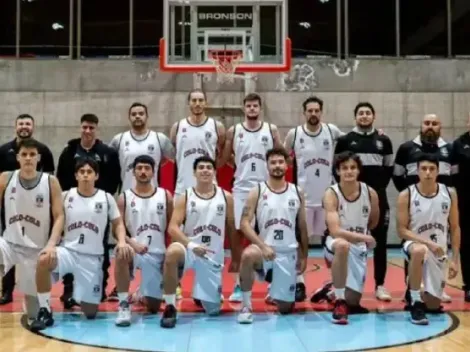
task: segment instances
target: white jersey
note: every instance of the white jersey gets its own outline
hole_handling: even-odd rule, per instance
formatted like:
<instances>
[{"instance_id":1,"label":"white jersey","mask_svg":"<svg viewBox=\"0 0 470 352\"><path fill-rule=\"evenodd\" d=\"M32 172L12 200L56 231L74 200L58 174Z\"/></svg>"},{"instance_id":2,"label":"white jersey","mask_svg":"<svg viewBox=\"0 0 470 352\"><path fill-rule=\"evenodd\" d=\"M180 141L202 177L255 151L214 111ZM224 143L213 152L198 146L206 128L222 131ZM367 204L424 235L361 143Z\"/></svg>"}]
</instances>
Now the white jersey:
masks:
<instances>
[{"instance_id":1,"label":"white jersey","mask_svg":"<svg viewBox=\"0 0 470 352\"><path fill-rule=\"evenodd\" d=\"M224 257L224 246L227 205L226 199L224 191L220 187L214 186L216 191L213 197L209 199L204 199L198 196L193 188L186 190L186 213L184 225L184 232L191 241L197 244L201 244L211 249L214 252L207 255L219 263L223 263Z\"/></svg>"},{"instance_id":2,"label":"white jersey","mask_svg":"<svg viewBox=\"0 0 470 352\"><path fill-rule=\"evenodd\" d=\"M165 235L168 222L167 215L167 196L166 191L162 188L156 188L154 193L150 196L144 197L139 196L132 190L128 190L124 192L125 210L125 222L126 228L132 238L140 244L147 246L148 253L161 254L165 253L166 249L165 242Z\"/></svg>"},{"instance_id":3,"label":"white jersey","mask_svg":"<svg viewBox=\"0 0 470 352\"><path fill-rule=\"evenodd\" d=\"M68 191L63 191L63 200L65 215L64 235L62 243L64 247L79 253L94 255L103 255L105 241L107 245L107 238L109 222L117 219L120 215L117 205L113 197L109 194L101 190L96 190L95 194L89 197L80 195L77 188L73 188Z\"/></svg>"},{"instance_id":4,"label":"white jersey","mask_svg":"<svg viewBox=\"0 0 470 352\"><path fill-rule=\"evenodd\" d=\"M255 131L249 131L241 124L237 124L234 128L233 149L235 157L235 168L233 192L247 193L259 183L266 181L268 177L268 173L266 161L266 152L273 148L274 142L270 124L263 122L259 129Z\"/></svg>"},{"instance_id":5,"label":"white jersey","mask_svg":"<svg viewBox=\"0 0 470 352\"><path fill-rule=\"evenodd\" d=\"M415 234L426 238L438 244L443 248L447 248L448 228L449 215L451 204L451 196L446 186L442 184L438 184L438 191L434 197L428 197L421 195L416 185L409 186L409 212L410 220L409 229Z\"/></svg>"},{"instance_id":6,"label":"white jersey","mask_svg":"<svg viewBox=\"0 0 470 352\"><path fill-rule=\"evenodd\" d=\"M20 246L43 249L49 240L52 224L50 175L46 173L41 173L36 184L30 188L24 188L19 177L19 170L15 170L11 175L3 195L3 205L4 217L2 221L4 228L3 236L6 241Z\"/></svg>"},{"instance_id":7,"label":"white jersey","mask_svg":"<svg viewBox=\"0 0 470 352\"><path fill-rule=\"evenodd\" d=\"M181 120L178 124L176 135L176 181L175 194L179 195L184 194L185 190L195 186L196 182L194 177L193 166L194 161L199 157L203 156L207 156L211 158L215 161L218 140L217 125L216 121L212 118L207 118L206 122L202 125L198 126L191 125L188 119Z\"/></svg>"},{"instance_id":8,"label":"white jersey","mask_svg":"<svg viewBox=\"0 0 470 352\"><path fill-rule=\"evenodd\" d=\"M340 220L340 227L345 230L362 234L368 234L369 230L369 221L371 210L371 203L369 189L365 183L359 181L360 187L360 195L353 201L346 199L343 194L339 184L332 185L330 187L336 194L338 201L338 213ZM356 245L365 245L365 243L356 243Z\"/></svg>"},{"instance_id":9,"label":"white jersey","mask_svg":"<svg viewBox=\"0 0 470 352\"><path fill-rule=\"evenodd\" d=\"M297 184L305 191L305 203L307 207L321 206L323 197L326 190L333 182L332 171L332 167L334 155L334 141L332 133L328 124L322 123L320 130L316 135L307 132L304 126L299 126L295 129L295 133L293 149L295 154L295 165L294 170Z\"/></svg>"},{"instance_id":10,"label":"white jersey","mask_svg":"<svg viewBox=\"0 0 470 352\"><path fill-rule=\"evenodd\" d=\"M297 224L297 218L301 204L300 197L297 186L291 183L287 183L285 191L280 193L272 191L266 183L260 183L258 200L256 211L256 222L261 239L268 245L276 249L276 251L289 251L298 247L298 243L296 234Z\"/></svg>"},{"instance_id":11,"label":"white jersey","mask_svg":"<svg viewBox=\"0 0 470 352\"><path fill-rule=\"evenodd\" d=\"M126 131L120 135L119 139L118 150L121 172L122 190L130 189L135 186L135 179L133 173L133 164L136 157L143 155L147 155L153 158L155 162L155 168L154 179L152 179L152 184L157 187L158 183L158 173L159 167L162 157L162 153L160 140L156 131L148 131L147 135L141 139L137 139L132 135L131 131Z\"/></svg>"}]
</instances>

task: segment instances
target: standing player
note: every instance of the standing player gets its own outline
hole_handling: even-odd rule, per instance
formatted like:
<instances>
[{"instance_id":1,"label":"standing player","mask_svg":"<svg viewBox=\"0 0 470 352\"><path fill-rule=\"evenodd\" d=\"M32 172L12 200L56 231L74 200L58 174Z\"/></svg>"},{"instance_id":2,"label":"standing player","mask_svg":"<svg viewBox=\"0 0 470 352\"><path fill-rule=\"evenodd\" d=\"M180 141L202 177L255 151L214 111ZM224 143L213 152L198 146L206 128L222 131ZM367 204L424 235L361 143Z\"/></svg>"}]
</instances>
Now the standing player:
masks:
<instances>
[{"instance_id":1,"label":"standing player","mask_svg":"<svg viewBox=\"0 0 470 352\"><path fill-rule=\"evenodd\" d=\"M20 166L19 170L11 172L5 172L0 175L0 192L2 204L2 227L3 235L0 239L0 272L4 275L12 267L17 264L21 266L21 274L19 282L19 286L25 295L26 311L29 319L34 319L38 312L35 279L36 266L39 255L46 255L55 258L55 247L61 236L64 224L64 215L61 197L61 191L59 183L55 177L49 174L37 171L40 144L33 139L26 139L19 142L17 159Z\"/></svg>"},{"instance_id":2,"label":"standing player","mask_svg":"<svg viewBox=\"0 0 470 352\"><path fill-rule=\"evenodd\" d=\"M133 168L133 163L135 158L140 155L149 155L154 159L157 171L152 181L154 185L158 185L159 179L159 167L163 158L174 159L174 149L169 139L162 133L150 130L148 126L148 111L147 106L141 103L134 102L129 109L129 118L131 126L130 130L117 135L110 141L110 146L117 150L119 157L121 169L121 179L122 185L121 190L124 191L133 187L134 183Z\"/></svg>"},{"instance_id":3,"label":"standing player","mask_svg":"<svg viewBox=\"0 0 470 352\"><path fill-rule=\"evenodd\" d=\"M248 197L248 193L259 183L268 180L268 171L265 158L266 152L274 147L281 147L281 142L278 128L274 125L262 121L260 117L262 105L261 97L258 94L252 93L246 96L243 101L245 113L245 121L230 128L227 133L227 138L222 159L221 164L225 164L234 153L235 171L233 183L234 211L235 224L240 240L243 236L240 230L240 224L244 205ZM241 302L242 296L238 278L233 292L229 299L232 302Z\"/></svg>"},{"instance_id":4,"label":"standing player","mask_svg":"<svg viewBox=\"0 0 470 352\"><path fill-rule=\"evenodd\" d=\"M270 280L269 295L277 306L281 314L287 314L293 311L295 301L296 275L304 273L308 252L308 239L305 212L304 197L296 185L286 182L285 177L289 155L285 152L284 148L273 148L266 153L267 166L269 171L269 177L267 182L260 183L250 191L243 212L241 228L245 236L252 244L243 251L240 269L240 281L243 299L242 308L238 316L238 322L248 324L253 322L251 294L255 271L261 280ZM251 224L255 218L260 235L255 232ZM300 249L296 231L300 231Z\"/></svg>"},{"instance_id":5,"label":"standing player","mask_svg":"<svg viewBox=\"0 0 470 352\"><path fill-rule=\"evenodd\" d=\"M216 160L225 142L225 128L221 123L205 115L205 109L207 105L207 100L206 95L201 89L194 89L188 95L188 100L190 112L190 116L174 124L170 132L170 139L176 149L176 173L175 198L184 194L187 189L195 186L196 182L192 169L194 161L199 157L204 156Z\"/></svg>"},{"instance_id":6,"label":"standing player","mask_svg":"<svg viewBox=\"0 0 470 352\"><path fill-rule=\"evenodd\" d=\"M234 266L239 259L238 243L234 241L235 232L233 218L233 199L230 194L214 184L215 170L215 161L207 157L199 157L194 162L194 174L196 181L196 186L187 190L185 195L176 199L175 207L168 230L174 241L168 248L165 257L163 274L165 309L161 321L161 326L165 328L174 328L178 316L175 306L177 284L184 271L190 268L194 268L195 274L193 292L193 297L204 309L210 316L220 313L222 284L222 273L224 265L224 244L225 232L229 236L232 248Z\"/></svg>"},{"instance_id":7,"label":"standing player","mask_svg":"<svg viewBox=\"0 0 470 352\"><path fill-rule=\"evenodd\" d=\"M326 214L327 231L324 238L324 246L325 258L331 268L336 301L332 316L333 323L340 324L347 324L349 311L357 313L366 313L367 309L360 307L360 302L366 277L368 250L375 247L376 241L368 232L376 227L379 219L378 197L376 191L364 183L358 181L359 174L362 167L362 163L359 157L351 152L344 152L336 156L334 168L339 176L339 183L329 187L325 193L323 204Z\"/></svg>"},{"instance_id":8,"label":"standing player","mask_svg":"<svg viewBox=\"0 0 470 352\"><path fill-rule=\"evenodd\" d=\"M102 265L109 222L111 222L118 241L116 249L116 270L122 269L122 263L126 258L131 256L132 250L125 242L125 229L122 222L117 205L112 195L94 187L99 174L97 161L89 159L78 159L75 168L78 187L63 192L63 206L66 220L64 228L64 236L61 246L54 248L51 252L42 254L39 258L36 275L36 282L40 307L37 317L31 325L33 331L42 330L53 325L54 321L50 305L51 287L51 271L57 280L70 272L74 275L75 281L74 298L88 319L95 319L102 294ZM120 305L116 324L122 323L124 315L130 325L130 310L127 304L127 292ZM129 279L129 272L128 268L116 274L116 283L120 292L127 291L126 284Z\"/></svg>"},{"instance_id":9,"label":"standing player","mask_svg":"<svg viewBox=\"0 0 470 352\"><path fill-rule=\"evenodd\" d=\"M118 198L118 205L128 233L131 237L126 237L126 241L134 250L135 254L133 262L135 268L140 268L141 274L140 294L151 313L158 313L162 298L162 272L163 262L166 249L165 240L165 235L173 207L173 199L170 193L162 188L156 187L151 183L155 170L155 161L149 156L143 155L137 157L134 161L134 176L136 180L136 186L126 191Z\"/></svg>"},{"instance_id":10,"label":"standing player","mask_svg":"<svg viewBox=\"0 0 470 352\"><path fill-rule=\"evenodd\" d=\"M295 183L305 191L306 217L309 238L313 236L323 236L326 228L324 210L322 206L322 199L326 189L332 184L332 168L334 153L334 145L342 133L335 125L321 122L324 102L320 98L313 96L303 102L303 113L306 120L305 124L292 129L287 134L284 145L289 154L294 153L293 170ZM303 275L298 275L296 289L296 301L303 301L306 297L306 290Z\"/></svg>"},{"instance_id":11,"label":"standing player","mask_svg":"<svg viewBox=\"0 0 470 352\"><path fill-rule=\"evenodd\" d=\"M446 282L448 233L450 228L452 251L452 259L449 264L449 279L456 277L460 263L460 244L461 238L457 197L455 190L437 182L439 171L439 159L434 155L423 155L417 161L419 182L409 187L400 193L397 202L397 228L399 235L403 240L403 250L409 264L408 284L411 300L411 322L420 325L428 324L426 310L437 312L442 311L440 306L443 291ZM421 296L420 287L422 280L424 284L424 292Z\"/></svg>"}]
</instances>

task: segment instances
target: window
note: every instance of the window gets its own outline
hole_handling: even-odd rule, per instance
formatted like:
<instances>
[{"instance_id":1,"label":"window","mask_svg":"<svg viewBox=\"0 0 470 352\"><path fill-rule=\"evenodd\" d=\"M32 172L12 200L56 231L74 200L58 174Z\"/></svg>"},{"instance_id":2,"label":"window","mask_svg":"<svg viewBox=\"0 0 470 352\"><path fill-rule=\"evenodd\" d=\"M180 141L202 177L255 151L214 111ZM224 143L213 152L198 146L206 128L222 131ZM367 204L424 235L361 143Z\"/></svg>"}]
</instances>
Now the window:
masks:
<instances>
[{"instance_id":1,"label":"window","mask_svg":"<svg viewBox=\"0 0 470 352\"><path fill-rule=\"evenodd\" d=\"M452 55L470 55L470 47L468 37L468 33L470 33L470 3L466 0L459 0L454 2L454 5L451 12L452 18Z\"/></svg>"},{"instance_id":2,"label":"window","mask_svg":"<svg viewBox=\"0 0 470 352\"><path fill-rule=\"evenodd\" d=\"M11 56L15 55L16 51L15 47L16 39L16 0L3 0L0 4L0 56Z\"/></svg>"},{"instance_id":3,"label":"window","mask_svg":"<svg viewBox=\"0 0 470 352\"><path fill-rule=\"evenodd\" d=\"M94 58L101 57L129 55L129 46L130 42L129 37L130 9L129 0L81 0L82 4L81 33L81 55L84 57Z\"/></svg>"},{"instance_id":4,"label":"window","mask_svg":"<svg viewBox=\"0 0 470 352\"><path fill-rule=\"evenodd\" d=\"M134 30L133 43L134 47L133 52L135 56L139 56L146 57L151 56L155 57L158 56L158 47L160 38L163 37L163 1L147 0L134 0Z\"/></svg>"},{"instance_id":5,"label":"window","mask_svg":"<svg viewBox=\"0 0 470 352\"><path fill-rule=\"evenodd\" d=\"M295 57L311 55L336 55L337 49L337 41L336 0L331 0L327 2L322 2L319 0L311 0L307 1L289 1L289 7L288 11L289 21L289 35L292 41L293 55Z\"/></svg>"},{"instance_id":6,"label":"window","mask_svg":"<svg viewBox=\"0 0 470 352\"><path fill-rule=\"evenodd\" d=\"M400 4L401 28L401 55L414 55L447 56L447 23L446 25L447 9L446 0L401 0Z\"/></svg>"},{"instance_id":7,"label":"window","mask_svg":"<svg viewBox=\"0 0 470 352\"><path fill-rule=\"evenodd\" d=\"M21 56L43 56L48 57L69 56L69 39L70 23L69 19L70 13L69 8L70 0L43 0L41 1L21 1L21 25L20 50Z\"/></svg>"},{"instance_id":8,"label":"window","mask_svg":"<svg viewBox=\"0 0 470 352\"><path fill-rule=\"evenodd\" d=\"M364 0L360 1L354 0L348 0L349 44L349 55L375 55L392 56L396 55L395 23L396 19L395 10L395 0Z\"/></svg>"}]
</instances>

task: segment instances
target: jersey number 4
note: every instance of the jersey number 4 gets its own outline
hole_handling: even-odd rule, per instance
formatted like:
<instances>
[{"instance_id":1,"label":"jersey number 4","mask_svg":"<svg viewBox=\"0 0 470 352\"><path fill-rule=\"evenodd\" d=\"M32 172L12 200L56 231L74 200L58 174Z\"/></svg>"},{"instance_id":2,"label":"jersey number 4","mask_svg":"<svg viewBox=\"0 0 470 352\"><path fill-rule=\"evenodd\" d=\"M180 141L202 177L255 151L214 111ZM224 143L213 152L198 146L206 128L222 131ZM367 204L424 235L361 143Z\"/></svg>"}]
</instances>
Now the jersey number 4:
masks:
<instances>
[{"instance_id":1,"label":"jersey number 4","mask_svg":"<svg viewBox=\"0 0 470 352\"><path fill-rule=\"evenodd\" d=\"M320 177L320 170L318 169L316 169L315 174L314 172L315 176Z\"/></svg>"}]
</instances>

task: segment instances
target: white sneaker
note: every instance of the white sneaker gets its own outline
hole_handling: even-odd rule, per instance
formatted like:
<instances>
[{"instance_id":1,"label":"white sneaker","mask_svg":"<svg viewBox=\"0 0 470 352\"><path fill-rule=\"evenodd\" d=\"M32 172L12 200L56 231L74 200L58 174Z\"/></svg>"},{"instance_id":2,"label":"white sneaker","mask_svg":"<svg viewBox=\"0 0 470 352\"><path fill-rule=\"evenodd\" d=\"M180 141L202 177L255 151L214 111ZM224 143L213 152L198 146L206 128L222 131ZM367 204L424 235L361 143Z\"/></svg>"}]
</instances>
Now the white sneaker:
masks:
<instances>
[{"instance_id":1,"label":"white sneaker","mask_svg":"<svg viewBox=\"0 0 470 352\"><path fill-rule=\"evenodd\" d=\"M241 289L239 285L236 285L234 288L233 292L230 296L229 298L229 302L236 303L241 303L243 298Z\"/></svg>"},{"instance_id":2,"label":"white sneaker","mask_svg":"<svg viewBox=\"0 0 470 352\"><path fill-rule=\"evenodd\" d=\"M378 286L376 292L376 298L381 301L390 302L392 299L391 295L389 293L384 286Z\"/></svg>"},{"instance_id":3,"label":"white sneaker","mask_svg":"<svg viewBox=\"0 0 470 352\"><path fill-rule=\"evenodd\" d=\"M127 327L131 325L131 311L129 303L126 301L122 301L124 302L120 302L119 308L116 320L115 321L116 326L123 327Z\"/></svg>"},{"instance_id":4,"label":"white sneaker","mask_svg":"<svg viewBox=\"0 0 470 352\"><path fill-rule=\"evenodd\" d=\"M441 299L443 303L450 303L452 302L452 298L445 292L443 292Z\"/></svg>"},{"instance_id":5,"label":"white sneaker","mask_svg":"<svg viewBox=\"0 0 470 352\"><path fill-rule=\"evenodd\" d=\"M247 307L243 307L239 313L237 319L239 324L250 324L253 322L253 318L252 309Z\"/></svg>"}]
</instances>

